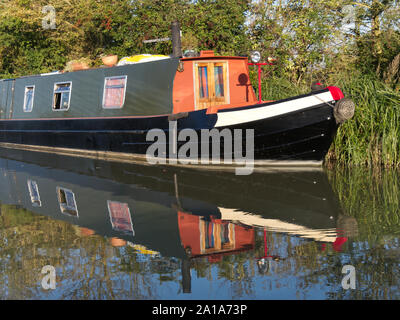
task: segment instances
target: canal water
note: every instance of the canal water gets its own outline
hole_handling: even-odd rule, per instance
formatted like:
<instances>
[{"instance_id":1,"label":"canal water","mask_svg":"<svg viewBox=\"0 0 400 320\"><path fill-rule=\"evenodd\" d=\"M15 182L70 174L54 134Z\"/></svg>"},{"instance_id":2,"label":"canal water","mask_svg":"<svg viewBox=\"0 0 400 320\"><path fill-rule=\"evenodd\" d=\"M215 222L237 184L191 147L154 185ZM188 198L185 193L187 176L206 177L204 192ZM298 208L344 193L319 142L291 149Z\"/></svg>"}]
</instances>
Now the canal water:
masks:
<instances>
[{"instance_id":1,"label":"canal water","mask_svg":"<svg viewBox=\"0 0 400 320\"><path fill-rule=\"evenodd\" d=\"M234 173L139 165L0 148L0 299L261 299L400 299L400 201L400 173L394 170L372 171L365 169L305 169L301 171L271 171L238 177Z\"/></svg>"}]
</instances>

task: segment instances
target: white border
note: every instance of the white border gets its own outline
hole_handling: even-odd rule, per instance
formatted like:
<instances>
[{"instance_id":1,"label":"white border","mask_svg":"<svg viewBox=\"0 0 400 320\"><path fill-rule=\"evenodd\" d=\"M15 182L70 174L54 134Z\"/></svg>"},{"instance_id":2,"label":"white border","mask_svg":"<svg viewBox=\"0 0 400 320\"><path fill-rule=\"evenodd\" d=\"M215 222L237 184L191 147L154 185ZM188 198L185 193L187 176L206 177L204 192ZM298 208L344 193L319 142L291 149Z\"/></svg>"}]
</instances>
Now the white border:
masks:
<instances>
[{"instance_id":1,"label":"white border","mask_svg":"<svg viewBox=\"0 0 400 320\"><path fill-rule=\"evenodd\" d=\"M247 108L243 110L236 110L221 112L217 112L218 118L215 127L221 127L228 126L250 122L273 117L292 112L297 111L318 105L319 105L325 102L330 103L334 102L332 95L329 91L314 95L308 96L275 104L262 107L252 108Z\"/></svg>"},{"instance_id":2,"label":"white border","mask_svg":"<svg viewBox=\"0 0 400 320\"><path fill-rule=\"evenodd\" d=\"M68 111L70 107L70 102L72 94L72 81L67 81L63 82L58 82L54 83L53 93L52 98L52 111L58 111L56 112L63 111ZM68 108L66 109L54 109L54 102L55 104L54 98L55 90L57 85L61 85L59 84L70 84L70 88L68 104Z\"/></svg>"},{"instance_id":3,"label":"white border","mask_svg":"<svg viewBox=\"0 0 400 320\"><path fill-rule=\"evenodd\" d=\"M79 218L79 214L78 209L76 203L75 195L73 191L69 189L57 186L56 188L57 198L60 208L61 213L67 216ZM74 203L76 212L77 214L76 216L71 214L65 213L63 211L61 205L59 194L59 190L68 191L71 193L72 193Z\"/></svg>"},{"instance_id":4,"label":"white border","mask_svg":"<svg viewBox=\"0 0 400 320\"><path fill-rule=\"evenodd\" d=\"M40 197L40 195L37 183L36 181L29 179L28 178L27 183L29 192L32 206L37 207L41 207L42 205ZM31 184L34 185L35 188L38 196L38 200L36 200L40 203L38 205L34 205L37 204L34 200L32 194L32 188Z\"/></svg>"},{"instance_id":5,"label":"white border","mask_svg":"<svg viewBox=\"0 0 400 320\"><path fill-rule=\"evenodd\" d=\"M25 85L24 96L23 111L26 112L32 112L34 104L35 85L27 85L26 87ZM33 88L32 103L32 108L28 111L29 110L25 110L26 100L27 87L28 88Z\"/></svg>"},{"instance_id":6,"label":"white border","mask_svg":"<svg viewBox=\"0 0 400 320\"><path fill-rule=\"evenodd\" d=\"M132 218L129 206L129 204L125 202L115 201L111 200L107 200L107 207L108 209L110 222L113 230L119 232L126 233L126 231L124 230L119 229L115 227L113 221L111 212L110 203L114 203L123 204L127 206L129 215L130 225L131 223L132 234L133 238L135 236L135 232L133 227Z\"/></svg>"}]
</instances>

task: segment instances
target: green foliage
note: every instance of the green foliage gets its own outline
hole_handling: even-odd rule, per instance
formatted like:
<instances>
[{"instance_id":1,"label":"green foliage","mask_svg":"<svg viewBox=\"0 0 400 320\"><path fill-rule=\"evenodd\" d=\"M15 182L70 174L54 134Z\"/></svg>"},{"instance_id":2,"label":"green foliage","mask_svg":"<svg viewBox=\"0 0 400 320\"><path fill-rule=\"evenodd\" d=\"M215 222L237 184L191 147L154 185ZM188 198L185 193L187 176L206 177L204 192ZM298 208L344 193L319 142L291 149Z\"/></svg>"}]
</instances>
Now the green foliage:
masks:
<instances>
[{"instance_id":1,"label":"green foliage","mask_svg":"<svg viewBox=\"0 0 400 320\"><path fill-rule=\"evenodd\" d=\"M233 2L226 0L218 1L158 0L110 0L106 1L86 0L51 1L56 13L56 29L42 29L42 19L47 17L41 10L48 2L40 0L32 1L6 1L0 4L0 76L4 78L51 71L62 69L67 61L87 57L93 60L98 59L101 54L116 54L121 57L141 53L151 53L170 54L172 50L171 42L160 42L153 44L144 44L142 40L170 37L170 26L173 21L180 21L182 30L196 50L212 49L221 54L237 54L246 52L245 15L248 5L248 0Z\"/></svg>"},{"instance_id":2,"label":"green foliage","mask_svg":"<svg viewBox=\"0 0 400 320\"><path fill-rule=\"evenodd\" d=\"M232 1L228 0L214 1L204 0L200 0L189 6L183 18L182 27L183 34L187 30L194 33L199 43L198 50L215 50L218 54L225 55L239 55L248 53L248 46L245 25L246 13L248 9L249 1L245 0Z\"/></svg>"},{"instance_id":3,"label":"green foliage","mask_svg":"<svg viewBox=\"0 0 400 320\"><path fill-rule=\"evenodd\" d=\"M26 27L21 19L17 17L10 17L0 20L0 40L1 44L0 51L1 58L0 63L0 67L1 73L6 77L25 75L27 70L30 73L38 73L47 71L52 68L59 69L65 62L65 48L62 43L52 40L41 32L37 30Z\"/></svg>"},{"instance_id":4,"label":"green foliage","mask_svg":"<svg viewBox=\"0 0 400 320\"><path fill-rule=\"evenodd\" d=\"M338 197L342 207L346 215L355 218L358 223L359 239L364 240L382 241L384 237L393 237L399 234L400 211L400 195L399 172L397 169L382 170L373 170L366 168L360 167L348 169L342 168L327 171L328 176L334 190Z\"/></svg>"},{"instance_id":5,"label":"green foliage","mask_svg":"<svg viewBox=\"0 0 400 320\"><path fill-rule=\"evenodd\" d=\"M356 76L350 79L338 81L338 85L343 88L343 91L356 102L356 109L354 118L340 127L332 148L333 154L329 155L341 164L350 165L384 166L389 167L400 166L400 94L372 76Z\"/></svg>"},{"instance_id":6,"label":"green foliage","mask_svg":"<svg viewBox=\"0 0 400 320\"><path fill-rule=\"evenodd\" d=\"M287 77L293 82L299 82L307 72L319 66L327 57L335 38L339 35L339 30L331 27L338 25L340 21L340 17L337 13L339 2L335 0L325 1L281 1L277 3L271 0L269 1L254 2L252 9L252 17L249 29L255 48L260 49L264 56L275 56L279 57L280 74Z\"/></svg>"}]
</instances>

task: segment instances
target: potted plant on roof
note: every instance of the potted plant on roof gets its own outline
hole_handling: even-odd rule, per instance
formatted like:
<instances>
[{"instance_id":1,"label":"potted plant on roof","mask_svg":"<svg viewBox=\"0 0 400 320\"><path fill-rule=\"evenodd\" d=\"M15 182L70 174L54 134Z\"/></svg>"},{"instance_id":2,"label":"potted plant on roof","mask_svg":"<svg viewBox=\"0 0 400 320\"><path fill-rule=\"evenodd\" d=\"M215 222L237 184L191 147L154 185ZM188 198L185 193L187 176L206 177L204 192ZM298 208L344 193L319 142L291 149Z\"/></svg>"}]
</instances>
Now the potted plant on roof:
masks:
<instances>
[{"instance_id":1,"label":"potted plant on roof","mask_svg":"<svg viewBox=\"0 0 400 320\"><path fill-rule=\"evenodd\" d=\"M89 58L81 58L73 60L67 62L64 72L67 72L76 71L89 69L91 64L92 64L92 60Z\"/></svg>"},{"instance_id":2,"label":"potted plant on roof","mask_svg":"<svg viewBox=\"0 0 400 320\"><path fill-rule=\"evenodd\" d=\"M118 60L118 55L108 54L104 54L100 56L104 65L110 67L111 67L117 64Z\"/></svg>"}]
</instances>

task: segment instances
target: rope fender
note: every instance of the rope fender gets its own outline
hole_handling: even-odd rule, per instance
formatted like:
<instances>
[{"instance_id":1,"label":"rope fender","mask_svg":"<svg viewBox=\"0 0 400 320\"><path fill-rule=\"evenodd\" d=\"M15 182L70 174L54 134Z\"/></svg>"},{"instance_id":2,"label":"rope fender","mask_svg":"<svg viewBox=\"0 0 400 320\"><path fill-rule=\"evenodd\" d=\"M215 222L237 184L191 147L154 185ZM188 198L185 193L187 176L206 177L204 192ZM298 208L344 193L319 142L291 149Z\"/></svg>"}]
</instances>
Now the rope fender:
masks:
<instances>
[{"instance_id":1,"label":"rope fender","mask_svg":"<svg viewBox=\"0 0 400 320\"><path fill-rule=\"evenodd\" d=\"M343 98L338 101L337 102L334 108L334 116L338 124L344 123L345 121L350 119L354 116L355 106L354 102L351 99L347 98Z\"/></svg>"}]
</instances>

